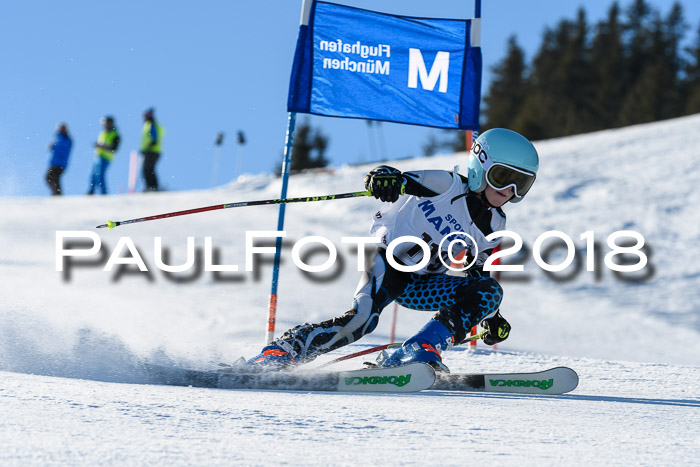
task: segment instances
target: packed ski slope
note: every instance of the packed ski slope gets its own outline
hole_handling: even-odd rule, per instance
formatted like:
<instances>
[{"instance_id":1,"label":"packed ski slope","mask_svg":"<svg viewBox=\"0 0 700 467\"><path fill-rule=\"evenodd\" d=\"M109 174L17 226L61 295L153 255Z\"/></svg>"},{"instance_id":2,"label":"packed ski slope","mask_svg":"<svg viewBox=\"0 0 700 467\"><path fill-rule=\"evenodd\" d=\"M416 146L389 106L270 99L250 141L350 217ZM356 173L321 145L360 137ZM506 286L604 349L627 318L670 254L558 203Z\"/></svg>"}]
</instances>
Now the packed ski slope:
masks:
<instances>
[{"instance_id":1,"label":"packed ski slope","mask_svg":"<svg viewBox=\"0 0 700 467\"><path fill-rule=\"evenodd\" d=\"M272 176L247 176L217 190L128 196L0 199L0 408L0 462L4 464L174 463L179 464L462 464L473 462L540 464L583 463L692 465L700 455L698 369L700 361L700 216L700 169L700 116L535 143L542 160L537 182L523 203L507 206L508 228L519 233L530 250L518 258L525 272L503 274L503 313L514 327L510 338L496 351L480 346L476 353L457 348L444 355L453 372L530 371L563 364L578 370L581 382L572 394L554 397L471 394L431 391L409 395L365 395L211 390L148 385L140 361L205 368L257 353L264 337L272 255L263 255L254 272L245 272L245 231L275 231L277 207L268 206L233 209L95 231L94 226L105 222L228 202L279 197L280 181ZM349 309L358 276L356 253L340 241L343 236L365 236L378 201L363 198L287 206L285 247L279 289L278 332L300 322L330 318ZM613 274L603 263L608 235L619 230L635 230L645 237L650 264L640 273ZM535 263L530 251L537 237L548 230L559 230L573 238L582 267L547 276ZM340 167L329 172L295 176L290 180L289 197L360 191L366 167ZM340 260L331 271L309 275L294 266L291 256L293 242L310 235L324 236L337 246ZM240 272L208 273L201 268L168 275L156 267L155 237L161 237L165 264L185 264L187 237L192 237L202 257L206 237L212 237L216 264L239 265ZM75 258L75 265L56 272L56 231L99 232L104 257ZM133 240L149 271L140 273L135 266L103 272L104 264L125 236ZM465 154L393 162L400 169L467 167ZM398 309L397 339L407 337L424 323L430 314ZM347 352L389 340L392 307L386 309L376 332ZM597 272L586 272L584 231L596 234ZM327 255L317 254L308 263L321 264ZM351 361L340 364L347 369L360 363Z\"/></svg>"}]
</instances>

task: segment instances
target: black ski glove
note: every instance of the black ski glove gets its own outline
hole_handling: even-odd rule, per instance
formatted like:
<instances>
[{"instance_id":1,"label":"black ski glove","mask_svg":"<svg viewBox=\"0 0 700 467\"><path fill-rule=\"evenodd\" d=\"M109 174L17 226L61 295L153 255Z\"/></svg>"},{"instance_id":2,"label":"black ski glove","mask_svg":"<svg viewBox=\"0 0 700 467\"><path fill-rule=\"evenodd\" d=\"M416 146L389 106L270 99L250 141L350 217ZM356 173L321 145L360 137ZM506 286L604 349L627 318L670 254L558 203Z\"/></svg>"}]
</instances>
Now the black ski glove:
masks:
<instances>
[{"instance_id":1,"label":"black ski glove","mask_svg":"<svg viewBox=\"0 0 700 467\"><path fill-rule=\"evenodd\" d=\"M384 202L394 202L398 200L399 196L405 193L404 179L401 171L391 167L385 166L379 166L368 173L364 179L365 188L370 191L373 196Z\"/></svg>"},{"instance_id":2,"label":"black ski glove","mask_svg":"<svg viewBox=\"0 0 700 467\"><path fill-rule=\"evenodd\" d=\"M493 345L503 341L508 338L511 327L509 323L500 315L500 311L496 313L493 317L483 320L481 324L482 328L488 332L482 337L483 342L488 345Z\"/></svg>"}]
</instances>

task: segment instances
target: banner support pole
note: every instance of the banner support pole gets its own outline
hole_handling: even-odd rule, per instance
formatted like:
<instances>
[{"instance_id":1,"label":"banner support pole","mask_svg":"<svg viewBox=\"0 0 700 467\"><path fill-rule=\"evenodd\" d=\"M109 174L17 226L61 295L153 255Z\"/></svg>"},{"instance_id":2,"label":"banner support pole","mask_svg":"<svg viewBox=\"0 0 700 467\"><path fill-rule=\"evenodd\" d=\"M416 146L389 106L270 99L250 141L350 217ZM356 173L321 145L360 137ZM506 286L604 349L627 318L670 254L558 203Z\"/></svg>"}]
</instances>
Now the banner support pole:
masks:
<instances>
[{"instance_id":1,"label":"banner support pole","mask_svg":"<svg viewBox=\"0 0 700 467\"><path fill-rule=\"evenodd\" d=\"M282 237L277 237L275 247L276 248L272 275L271 289L269 297L268 306L267 328L265 342L267 344L271 343L274 339L276 320L277 298L278 290L279 272L281 259L282 241ZM291 164L291 157L293 146L293 134L295 129L296 117L296 112L290 112L288 118L284 155L281 172L282 184L280 199L287 198L287 193L289 174L289 168ZM277 231L283 231L286 205L282 203L279 208Z\"/></svg>"},{"instance_id":2,"label":"banner support pole","mask_svg":"<svg viewBox=\"0 0 700 467\"><path fill-rule=\"evenodd\" d=\"M282 237L277 237L270 294L268 304L267 328L265 342L267 344L271 343L274 339L276 318L279 272L281 259L282 241ZM296 118L296 112L289 112L284 153L281 175L282 179L281 199L286 198L293 145L293 136L295 128ZM302 0L301 10L300 25L308 25L312 0ZM285 204L281 204L279 210L277 231L284 231Z\"/></svg>"},{"instance_id":3,"label":"banner support pole","mask_svg":"<svg viewBox=\"0 0 700 467\"><path fill-rule=\"evenodd\" d=\"M471 149L473 142L473 134L472 130L467 130L465 133L466 152L469 153ZM475 18L481 19L481 0L475 0L475 4L474 15ZM478 340L474 339L469 342L469 350L476 350L477 342ZM470 336L477 336L477 326L473 326L471 330ZM480 45L480 37L477 37L479 43ZM478 35L480 36L480 30Z\"/></svg>"}]
</instances>

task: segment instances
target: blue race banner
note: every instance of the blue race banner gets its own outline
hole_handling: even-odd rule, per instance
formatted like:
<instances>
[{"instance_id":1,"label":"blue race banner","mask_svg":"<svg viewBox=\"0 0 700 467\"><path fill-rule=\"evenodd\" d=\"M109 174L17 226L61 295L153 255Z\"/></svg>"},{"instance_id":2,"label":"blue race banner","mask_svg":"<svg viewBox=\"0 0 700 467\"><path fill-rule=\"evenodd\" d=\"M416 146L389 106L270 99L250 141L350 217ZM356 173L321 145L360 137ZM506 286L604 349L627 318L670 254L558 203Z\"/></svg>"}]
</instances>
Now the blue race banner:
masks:
<instances>
[{"instance_id":1,"label":"blue race banner","mask_svg":"<svg viewBox=\"0 0 700 467\"><path fill-rule=\"evenodd\" d=\"M384 14L325 2L314 2L311 8L309 24L300 26L288 97L288 111L328 116L369 119L454 129L478 130L482 61L479 40L479 20L429 19Z\"/></svg>"}]
</instances>

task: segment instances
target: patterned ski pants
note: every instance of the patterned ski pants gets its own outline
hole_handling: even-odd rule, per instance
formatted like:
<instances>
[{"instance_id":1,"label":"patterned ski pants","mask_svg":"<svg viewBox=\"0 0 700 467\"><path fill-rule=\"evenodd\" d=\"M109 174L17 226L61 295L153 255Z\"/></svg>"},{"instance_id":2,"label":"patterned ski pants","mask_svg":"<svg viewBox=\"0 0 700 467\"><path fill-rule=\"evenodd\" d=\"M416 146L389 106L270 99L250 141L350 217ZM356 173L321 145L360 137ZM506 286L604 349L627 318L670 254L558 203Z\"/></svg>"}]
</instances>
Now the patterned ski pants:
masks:
<instances>
[{"instance_id":1,"label":"patterned ski pants","mask_svg":"<svg viewBox=\"0 0 700 467\"><path fill-rule=\"evenodd\" d=\"M382 310L393 301L409 309L428 311L438 310L433 318L443 323L452 333L457 344L465 340L471 328L499 308L502 297L502 289L495 280L487 276L461 277L442 274L422 275L397 271L387 263L384 249L379 248L374 256L369 260L356 291L352 308L341 316L316 324L305 323L289 330L273 342L291 353L298 362L307 362L322 354L349 344L372 332L376 327Z\"/></svg>"}]
</instances>

